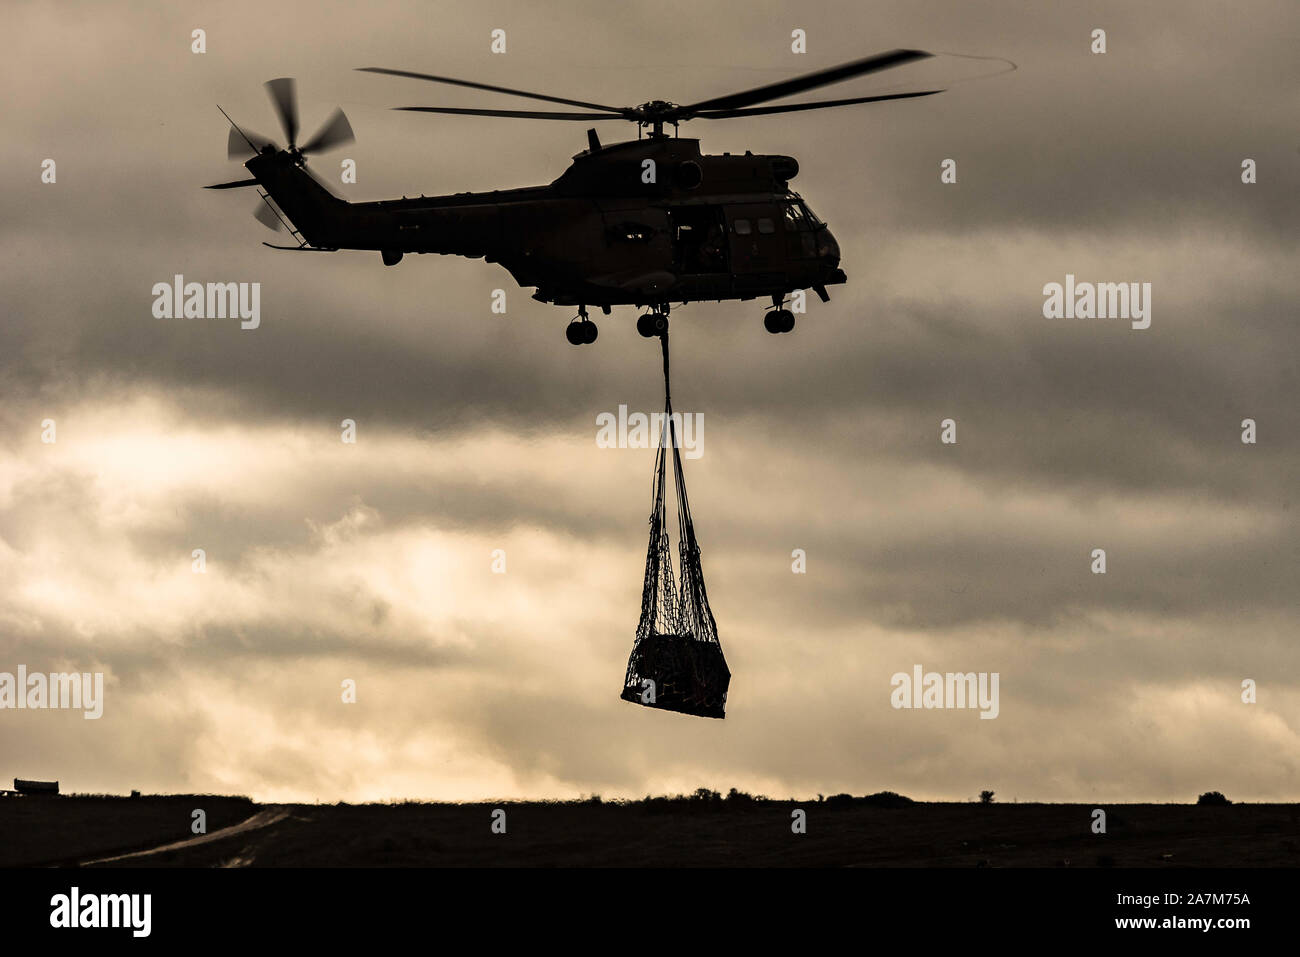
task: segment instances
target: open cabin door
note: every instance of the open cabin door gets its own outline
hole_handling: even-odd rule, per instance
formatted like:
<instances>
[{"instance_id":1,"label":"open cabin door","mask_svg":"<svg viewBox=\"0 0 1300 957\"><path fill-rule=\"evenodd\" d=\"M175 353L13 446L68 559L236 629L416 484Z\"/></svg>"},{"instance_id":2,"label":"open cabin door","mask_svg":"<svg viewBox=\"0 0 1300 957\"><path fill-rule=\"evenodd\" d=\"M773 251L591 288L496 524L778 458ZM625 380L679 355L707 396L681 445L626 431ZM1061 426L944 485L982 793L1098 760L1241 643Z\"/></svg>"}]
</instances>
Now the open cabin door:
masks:
<instances>
[{"instance_id":1,"label":"open cabin door","mask_svg":"<svg viewBox=\"0 0 1300 957\"><path fill-rule=\"evenodd\" d=\"M730 252L727 234L727 224L722 207L715 205L677 206L670 211L674 251L674 271L680 275L724 275L730 272Z\"/></svg>"}]
</instances>

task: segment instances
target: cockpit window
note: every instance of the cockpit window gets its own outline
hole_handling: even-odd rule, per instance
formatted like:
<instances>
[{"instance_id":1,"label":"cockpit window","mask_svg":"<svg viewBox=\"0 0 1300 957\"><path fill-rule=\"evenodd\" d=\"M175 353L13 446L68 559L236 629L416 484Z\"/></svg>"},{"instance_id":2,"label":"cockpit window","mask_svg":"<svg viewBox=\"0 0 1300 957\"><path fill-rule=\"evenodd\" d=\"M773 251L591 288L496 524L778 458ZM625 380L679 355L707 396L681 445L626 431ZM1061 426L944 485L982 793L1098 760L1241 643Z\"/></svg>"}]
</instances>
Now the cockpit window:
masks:
<instances>
[{"instance_id":1,"label":"cockpit window","mask_svg":"<svg viewBox=\"0 0 1300 957\"><path fill-rule=\"evenodd\" d=\"M798 204L807 218L808 222L814 227L822 225L822 222L816 214L806 204L802 202Z\"/></svg>"},{"instance_id":2,"label":"cockpit window","mask_svg":"<svg viewBox=\"0 0 1300 957\"><path fill-rule=\"evenodd\" d=\"M789 203L784 208L784 227L786 231L797 231L807 227L805 214L803 209L799 204L793 203Z\"/></svg>"}]
</instances>

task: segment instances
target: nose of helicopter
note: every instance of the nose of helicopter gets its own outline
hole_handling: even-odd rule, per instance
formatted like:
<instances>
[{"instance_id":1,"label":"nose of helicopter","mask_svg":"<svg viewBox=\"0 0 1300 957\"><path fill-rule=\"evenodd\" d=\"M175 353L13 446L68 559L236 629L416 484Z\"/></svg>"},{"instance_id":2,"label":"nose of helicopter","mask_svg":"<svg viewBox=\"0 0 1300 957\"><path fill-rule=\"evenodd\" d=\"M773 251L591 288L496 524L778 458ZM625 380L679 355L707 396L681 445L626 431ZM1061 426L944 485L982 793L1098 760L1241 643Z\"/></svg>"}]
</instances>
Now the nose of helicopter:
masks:
<instances>
[{"instance_id":1,"label":"nose of helicopter","mask_svg":"<svg viewBox=\"0 0 1300 957\"><path fill-rule=\"evenodd\" d=\"M829 267L837 267L840 261L840 248L828 227L823 227L819 232L817 237L819 258Z\"/></svg>"}]
</instances>

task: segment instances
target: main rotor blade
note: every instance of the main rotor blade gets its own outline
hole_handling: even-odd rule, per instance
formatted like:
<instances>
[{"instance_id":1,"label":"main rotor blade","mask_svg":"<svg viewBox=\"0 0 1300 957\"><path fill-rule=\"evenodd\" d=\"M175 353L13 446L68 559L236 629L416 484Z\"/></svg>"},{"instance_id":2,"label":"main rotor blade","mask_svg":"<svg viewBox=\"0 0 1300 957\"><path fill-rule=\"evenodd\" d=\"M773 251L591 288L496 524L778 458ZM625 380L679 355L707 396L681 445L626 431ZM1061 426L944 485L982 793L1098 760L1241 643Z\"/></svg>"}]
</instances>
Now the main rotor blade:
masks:
<instances>
[{"instance_id":1,"label":"main rotor blade","mask_svg":"<svg viewBox=\"0 0 1300 957\"><path fill-rule=\"evenodd\" d=\"M290 148L294 146L299 127L295 78L285 77L269 81L265 84L278 114Z\"/></svg>"},{"instance_id":2,"label":"main rotor blade","mask_svg":"<svg viewBox=\"0 0 1300 957\"><path fill-rule=\"evenodd\" d=\"M232 125L229 132L228 141L228 159L235 159L253 156L267 145L273 145L273 141L250 130L236 127Z\"/></svg>"},{"instance_id":3,"label":"main rotor blade","mask_svg":"<svg viewBox=\"0 0 1300 957\"><path fill-rule=\"evenodd\" d=\"M621 115L609 113L571 113L536 111L521 111L486 109L424 107L412 107L392 108L401 111L424 112L446 114L559 120L623 120Z\"/></svg>"},{"instance_id":4,"label":"main rotor blade","mask_svg":"<svg viewBox=\"0 0 1300 957\"><path fill-rule=\"evenodd\" d=\"M355 141L355 137L349 122L341 107L331 117L321 129L306 143L300 147L303 154L323 151Z\"/></svg>"},{"instance_id":5,"label":"main rotor blade","mask_svg":"<svg viewBox=\"0 0 1300 957\"><path fill-rule=\"evenodd\" d=\"M718 119L769 114L784 113L848 105L927 96L943 92L945 90L929 90L916 92L890 94L826 101L817 101L806 103L765 107L704 111L693 114L694 117L713 119Z\"/></svg>"},{"instance_id":6,"label":"main rotor blade","mask_svg":"<svg viewBox=\"0 0 1300 957\"><path fill-rule=\"evenodd\" d=\"M422 73L374 67L358 68L358 71L437 82L517 96L566 105L610 112L622 115L628 112L626 108L616 107L550 96L537 93Z\"/></svg>"},{"instance_id":7,"label":"main rotor blade","mask_svg":"<svg viewBox=\"0 0 1300 957\"><path fill-rule=\"evenodd\" d=\"M679 117L686 118L704 110L729 110L795 94L803 91L903 65L933 55L924 51L899 49L772 84L683 106L676 111Z\"/></svg>"}]
</instances>

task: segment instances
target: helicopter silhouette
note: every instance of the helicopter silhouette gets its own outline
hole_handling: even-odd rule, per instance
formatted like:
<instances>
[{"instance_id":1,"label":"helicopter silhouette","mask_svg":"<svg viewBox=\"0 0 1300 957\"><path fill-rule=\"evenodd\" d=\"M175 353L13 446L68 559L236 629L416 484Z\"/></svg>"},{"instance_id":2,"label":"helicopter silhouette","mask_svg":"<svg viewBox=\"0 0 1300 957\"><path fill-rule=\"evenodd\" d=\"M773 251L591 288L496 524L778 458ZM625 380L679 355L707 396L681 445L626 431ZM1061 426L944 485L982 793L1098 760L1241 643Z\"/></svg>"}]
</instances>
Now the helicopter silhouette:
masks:
<instances>
[{"instance_id":1,"label":"helicopter silhouette","mask_svg":"<svg viewBox=\"0 0 1300 957\"><path fill-rule=\"evenodd\" d=\"M256 186L262 199L255 216L269 227L287 228L297 245L264 245L298 251L377 250L389 267L408 254L458 255L500 264L539 301L578 307L565 335L573 345L593 343L598 333L587 307L609 314L615 304L647 308L636 324L646 338L666 333L671 303L771 298L763 324L770 334L791 332L795 323L786 298L796 290L811 289L826 303L828 286L845 283L838 245L828 226L788 184L800 171L796 158L779 155L702 155L698 140L674 135L682 121L780 114L934 95L937 89L780 105L756 105L933 56L925 51L898 49L775 83L685 105L656 99L633 107L617 107L411 71L366 67L360 71L472 88L581 108L581 113L418 106L396 108L414 112L587 122L622 120L637 124L637 140L602 145L594 127L587 130L587 147L557 179L545 186L357 203L338 198L308 171L304 157L352 142L354 133L343 111L337 109L316 135L300 145L295 81L289 77L266 83L287 141L285 148L231 122L227 156L242 159L252 178L208 186L214 190Z\"/></svg>"}]
</instances>

